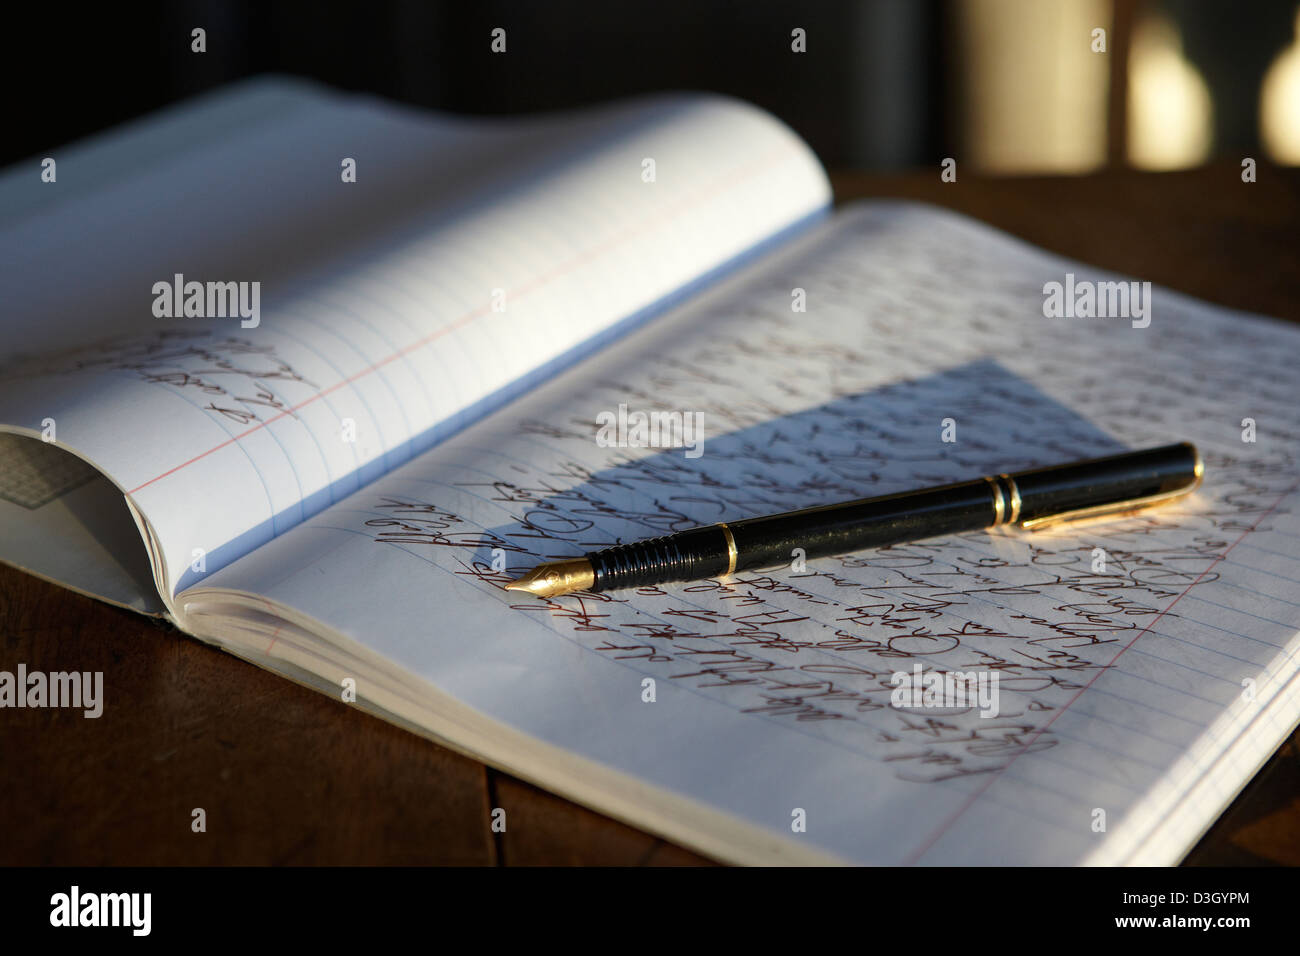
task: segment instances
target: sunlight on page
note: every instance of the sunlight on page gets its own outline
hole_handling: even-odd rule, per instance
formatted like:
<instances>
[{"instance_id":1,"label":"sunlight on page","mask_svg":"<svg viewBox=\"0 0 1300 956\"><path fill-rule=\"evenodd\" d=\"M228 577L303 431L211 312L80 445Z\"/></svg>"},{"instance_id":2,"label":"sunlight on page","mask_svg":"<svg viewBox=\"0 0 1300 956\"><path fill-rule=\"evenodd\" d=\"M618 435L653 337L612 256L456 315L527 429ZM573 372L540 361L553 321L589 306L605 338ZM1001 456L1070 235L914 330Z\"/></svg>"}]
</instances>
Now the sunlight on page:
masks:
<instances>
[{"instance_id":1,"label":"sunlight on page","mask_svg":"<svg viewBox=\"0 0 1300 956\"><path fill-rule=\"evenodd\" d=\"M357 681L358 702L556 791L721 858L739 861L837 859L886 864L1176 862L1278 740L1259 725L1287 728L1300 716L1295 684L1299 612L1293 369L1300 332L1155 290L1144 325L1125 318L1046 318L1045 285L1108 278L947 213L901 204L868 204L846 214L712 294L645 329L209 578L181 599L187 628L278 671ZM1136 518L1014 537L980 531L873 551L677 586L539 600L503 592L502 585L536 562L701 524L1180 441L1194 441L1206 458L1205 484L1191 498ZM893 676L916 665L943 672L980 669L1001 679L997 712L895 705ZM597 420L618 407L704 414L703 450L602 447ZM792 289L807 292L807 313L792 311Z\"/></svg>"},{"instance_id":2,"label":"sunlight on page","mask_svg":"<svg viewBox=\"0 0 1300 956\"><path fill-rule=\"evenodd\" d=\"M20 250L6 321L25 328L67 307L70 293L102 310L101 333L113 339L8 369L0 379L0 421L34 434L47 417L58 422L59 442L101 468L130 496L157 554L163 596L195 581L382 474L516 394L700 279L825 207L830 191L809 149L775 120L751 106L711 95L664 97L564 116L512 121L439 118L366 100L313 94L276 122L260 122L207 148L171 154L158 167L108 183L100 192L8 227L4 246ZM191 317L189 284L229 282L249 309L225 318ZM357 182L344 181L339 157L356 158Z\"/></svg>"}]
</instances>

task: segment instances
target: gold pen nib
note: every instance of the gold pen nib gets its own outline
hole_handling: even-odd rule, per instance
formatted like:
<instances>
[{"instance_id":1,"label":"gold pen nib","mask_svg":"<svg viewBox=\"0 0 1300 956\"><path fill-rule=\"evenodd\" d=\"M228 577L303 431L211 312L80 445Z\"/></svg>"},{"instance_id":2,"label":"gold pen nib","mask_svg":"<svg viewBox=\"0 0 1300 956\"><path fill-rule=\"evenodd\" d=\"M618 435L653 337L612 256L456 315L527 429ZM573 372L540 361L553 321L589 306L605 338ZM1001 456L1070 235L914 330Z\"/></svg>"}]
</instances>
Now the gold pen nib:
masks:
<instances>
[{"instance_id":1,"label":"gold pen nib","mask_svg":"<svg viewBox=\"0 0 1300 956\"><path fill-rule=\"evenodd\" d=\"M591 588L595 582L594 571L590 561L585 557L541 564L505 586L507 590L528 592L538 597L546 598Z\"/></svg>"}]
</instances>

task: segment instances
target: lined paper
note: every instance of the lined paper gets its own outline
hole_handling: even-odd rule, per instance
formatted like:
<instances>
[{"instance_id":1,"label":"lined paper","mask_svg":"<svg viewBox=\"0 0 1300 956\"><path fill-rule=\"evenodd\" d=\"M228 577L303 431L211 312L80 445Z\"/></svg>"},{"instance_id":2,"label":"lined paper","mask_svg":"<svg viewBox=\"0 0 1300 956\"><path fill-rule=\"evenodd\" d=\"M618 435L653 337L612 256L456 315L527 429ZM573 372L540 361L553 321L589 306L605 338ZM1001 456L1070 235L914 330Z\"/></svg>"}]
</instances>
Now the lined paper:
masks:
<instances>
[{"instance_id":1,"label":"lined paper","mask_svg":"<svg viewBox=\"0 0 1300 956\"><path fill-rule=\"evenodd\" d=\"M722 832L717 820L737 820L797 855L882 864L1175 862L1300 717L1294 686L1300 625L1300 522L1295 516L1297 428L1293 369L1300 332L1156 289L1149 328L1114 319L1045 319L1043 284L1064 278L1110 279L947 213L905 204L862 204L711 294L660 320L216 574L181 600L189 627L275 669L305 668L330 680L357 674L359 695L399 719L465 748L472 716L501 730L474 736L473 752L539 783L727 860L775 859L766 844ZM1135 518L1034 534L970 533L682 586L540 601L506 593L501 585L534 563L680 528L1183 440L1195 442L1206 460L1205 482L1193 497ZM891 675L919 663L928 671L997 671L1001 713L894 708ZM704 454L598 446L596 417L619 406L704 413ZM221 637L214 616L240 592L255 595L277 625ZM568 754L609 773L581 778L563 769ZM806 290L807 313L792 312L792 289ZM1242 441L1245 418L1255 422L1255 441Z\"/></svg>"},{"instance_id":2,"label":"lined paper","mask_svg":"<svg viewBox=\"0 0 1300 956\"><path fill-rule=\"evenodd\" d=\"M394 467L656 309L667 298L821 211L830 197L825 178L808 148L770 116L737 101L705 95L660 97L558 117L480 121L432 116L363 99L304 92L270 110L263 90L246 104L249 121L198 148L153 155L143 146L139 167L30 216L15 190L0 189L14 203L0 239L16 260L6 264L7 321L14 330L46 327L53 315L75 317L57 333L71 350L8 366L0 376L0 422L34 436L52 418L61 444L97 465L127 492L158 549L163 596L198 580ZM237 318L155 318L153 284L178 274L195 281L261 282L261 315L255 328ZM357 182L341 182L343 158L357 160ZM656 163L653 181L643 175L647 158Z\"/></svg>"}]
</instances>

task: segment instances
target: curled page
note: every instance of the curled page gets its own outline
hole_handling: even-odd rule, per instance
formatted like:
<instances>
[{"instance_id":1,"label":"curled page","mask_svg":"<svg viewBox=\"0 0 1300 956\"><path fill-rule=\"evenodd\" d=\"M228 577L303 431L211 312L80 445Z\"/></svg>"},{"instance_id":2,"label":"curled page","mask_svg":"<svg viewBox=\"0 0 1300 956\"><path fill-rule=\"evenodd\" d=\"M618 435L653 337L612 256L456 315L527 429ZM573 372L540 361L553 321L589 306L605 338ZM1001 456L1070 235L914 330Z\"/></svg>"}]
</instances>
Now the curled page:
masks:
<instances>
[{"instance_id":1,"label":"curled page","mask_svg":"<svg viewBox=\"0 0 1300 956\"><path fill-rule=\"evenodd\" d=\"M516 120L476 120L430 115L366 100L272 85L229 95L246 103L204 107L212 121L199 145L188 148L179 129L173 137L137 134L138 164L119 163L97 184L48 201L5 183L6 330L30 355L0 372L0 428L35 438L43 435L97 467L125 494L151 549L156 583L165 599L378 477L594 348L760 246L820 214L830 198L826 179L807 146L771 116L737 101L702 95L658 97L573 114ZM60 177L59 188L91 164L84 156Z\"/></svg>"}]
</instances>

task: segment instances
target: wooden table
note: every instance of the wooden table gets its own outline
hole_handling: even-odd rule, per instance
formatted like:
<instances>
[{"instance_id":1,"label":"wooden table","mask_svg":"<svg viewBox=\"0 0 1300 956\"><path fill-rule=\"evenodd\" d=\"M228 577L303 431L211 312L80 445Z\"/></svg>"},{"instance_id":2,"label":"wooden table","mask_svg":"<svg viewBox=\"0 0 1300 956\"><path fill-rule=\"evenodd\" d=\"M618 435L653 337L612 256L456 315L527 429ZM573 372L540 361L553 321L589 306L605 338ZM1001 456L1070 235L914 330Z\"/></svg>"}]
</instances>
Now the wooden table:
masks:
<instances>
[{"instance_id":1,"label":"wooden table","mask_svg":"<svg viewBox=\"0 0 1300 956\"><path fill-rule=\"evenodd\" d=\"M0 864L706 864L698 855L575 805L186 637L171 628L84 598L9 568L0 567L0 668L103 671L111 704L97 721L55 709L4 711L0 720ZM1259 169L1258 183L1242 184L1236 163L1161 175L1118 171L1080 178L979 179L959 171L959 183L941 183L938 170L892 177L848 173L834 177L839 199L888 196L924 200L966 212L1046 248L1226 305L1300 321L1300 170ZM1300 732L1280 749L1189 856L1192 864L1300 863ZM493 835L488 822L494 806L507 810L507 832ZM191 832L192 810L206 810L206 833Z\"/></svg>"}]
</instances>

